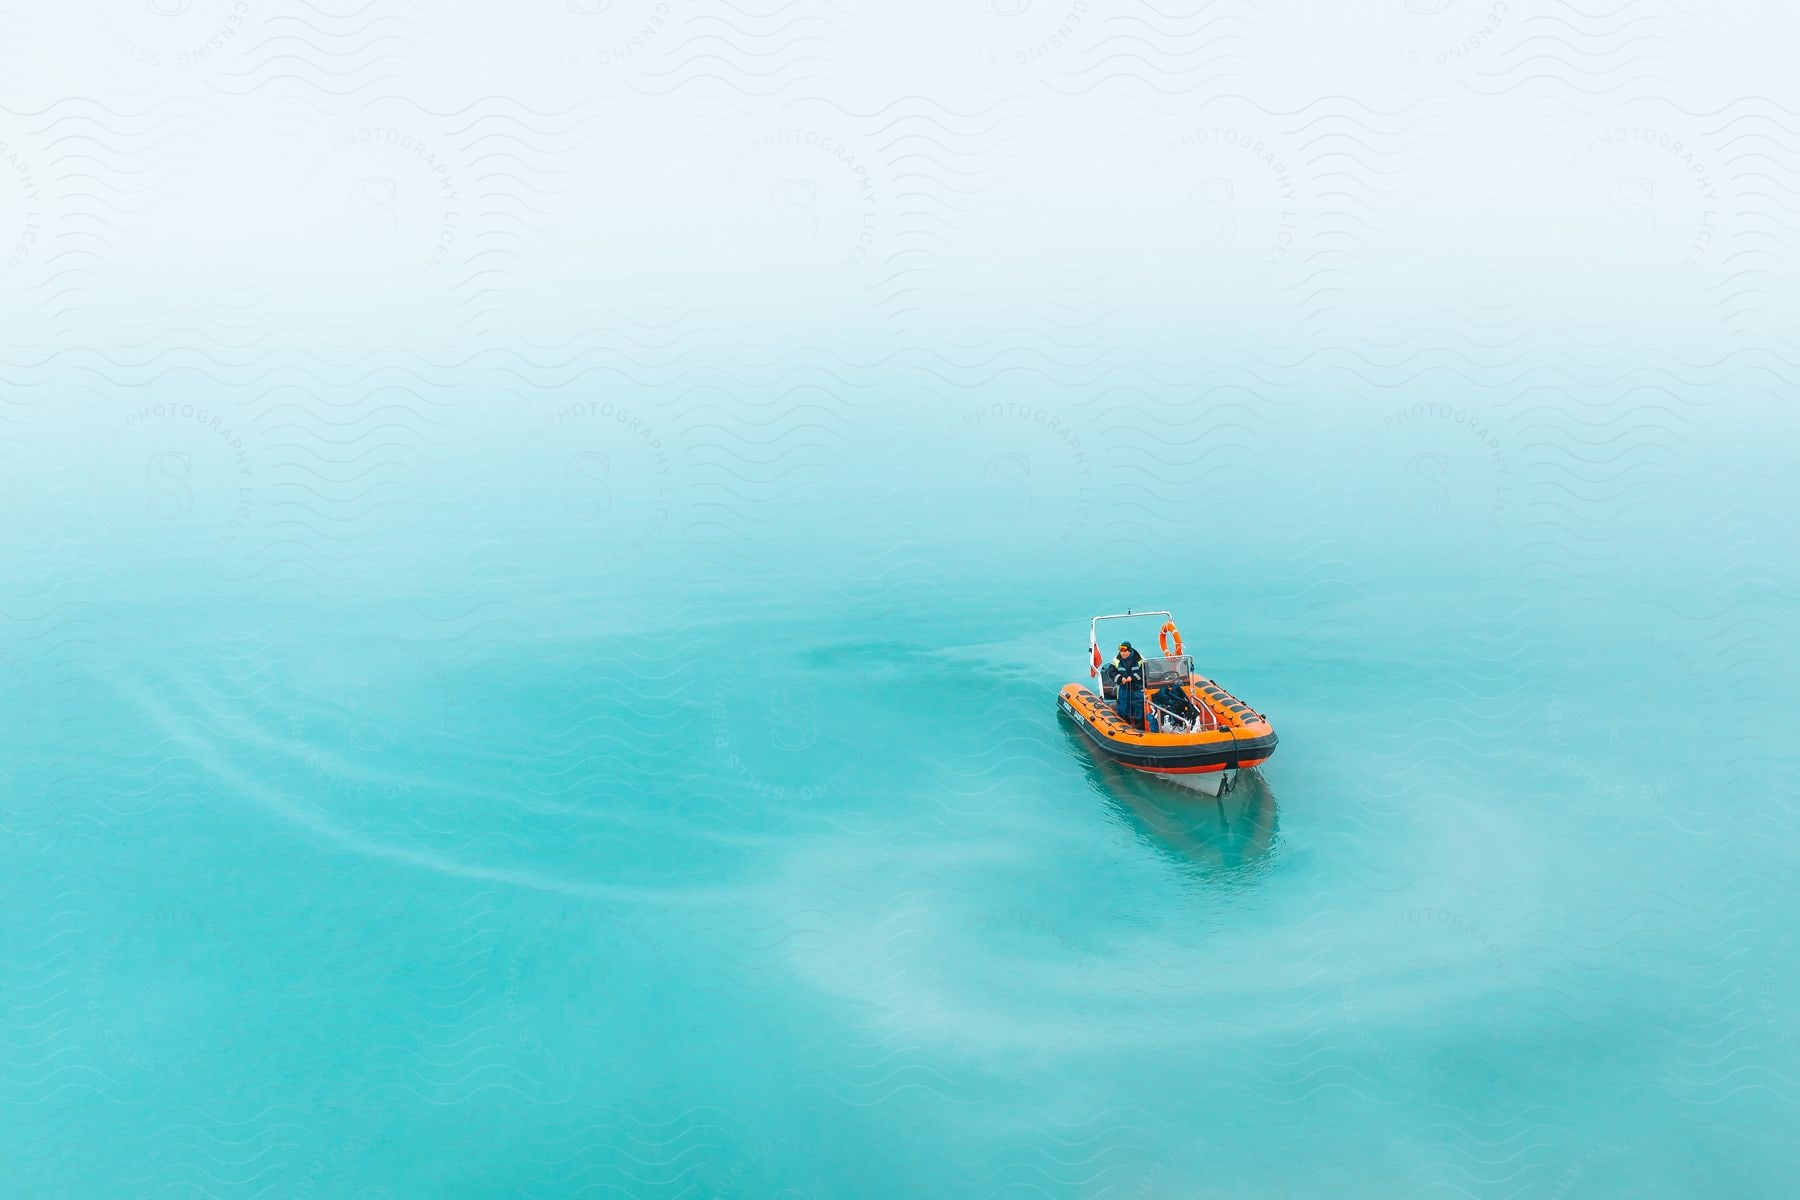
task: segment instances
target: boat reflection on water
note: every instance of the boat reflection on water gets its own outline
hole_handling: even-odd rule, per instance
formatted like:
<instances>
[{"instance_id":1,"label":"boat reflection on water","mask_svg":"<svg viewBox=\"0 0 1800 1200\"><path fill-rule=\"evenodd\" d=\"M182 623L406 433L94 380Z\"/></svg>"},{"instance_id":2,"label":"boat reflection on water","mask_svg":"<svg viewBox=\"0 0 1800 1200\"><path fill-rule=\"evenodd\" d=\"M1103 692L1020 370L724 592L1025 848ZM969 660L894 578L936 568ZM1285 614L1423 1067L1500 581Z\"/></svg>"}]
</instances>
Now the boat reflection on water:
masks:
<instances>
[{"instance_id":1,"label":"boat reflection on water","mask_svg":"<svg viewBox=\"0 0 1800 1200\"><path fill-rule=\"evenodd\" d=\"M1215 881L1258 874L1270 861L1278 825L1277 797L1259 770L1243 770L1230 792L1216 798L1131 771L1088 753L1079 732L1065 726L1073 754L1085 766L1090 782L1124 823L1135 829L1157 852L1185 869Z\"/></svg>"}]
</instances>

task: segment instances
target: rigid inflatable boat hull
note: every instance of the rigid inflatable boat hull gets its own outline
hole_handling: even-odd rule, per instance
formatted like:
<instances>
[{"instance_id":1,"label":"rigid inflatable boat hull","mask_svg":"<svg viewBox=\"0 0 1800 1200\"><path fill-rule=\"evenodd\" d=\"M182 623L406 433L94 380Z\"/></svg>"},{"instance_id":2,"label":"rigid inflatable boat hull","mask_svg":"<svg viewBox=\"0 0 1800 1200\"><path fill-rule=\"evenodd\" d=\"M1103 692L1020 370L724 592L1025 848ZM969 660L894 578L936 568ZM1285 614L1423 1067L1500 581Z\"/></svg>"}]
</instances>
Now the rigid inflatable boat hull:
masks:
<instances>
[{"instance_id":1,"label":"rigid inflatable boat hull","mask_svg":"<svg viewBox=\"0 0 1800 1200\"><path fill-rule=\"evenodd\" d=\"M1266 719L1204 677L1193 676L1189 683L1216 717L1219 727L1191 733L1153 733L1131 727L1102 699L1081 684L1066 684L1059 696L1058 709L1078 726L1094 751L1126 768L1213 796L1230 789L1240 771L1254 768L1272 756L1278 740Z\"/></svg>"},{"instance_id":2,"label":"rigid inflatable boat hull","mask_svg":"<svg viewBox=\"0 0 1800 1200\"><path fill-rule=\"evenodd\" d=\"M1221 770L1188 774L1175 774L1158 776L1167 782L1215 798L1228 793L1236 786L1237 780L1243 769L1237 770Z\"/></svg>"}]
</instances>

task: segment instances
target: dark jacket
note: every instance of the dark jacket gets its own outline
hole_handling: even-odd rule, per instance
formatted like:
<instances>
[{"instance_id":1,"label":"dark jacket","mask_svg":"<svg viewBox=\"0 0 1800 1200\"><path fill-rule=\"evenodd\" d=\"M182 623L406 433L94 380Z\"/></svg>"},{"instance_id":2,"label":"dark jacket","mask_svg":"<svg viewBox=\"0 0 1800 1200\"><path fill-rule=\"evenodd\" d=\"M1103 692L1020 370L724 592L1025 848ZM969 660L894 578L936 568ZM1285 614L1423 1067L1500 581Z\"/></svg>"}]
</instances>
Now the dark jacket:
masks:
<instances>
[{"instance_id":1,"label":"dark jacket","mask_svg":"<svg viewBox=\"0 0 1800 1200\"><path fill-rule=\"evenodd\" d=\"M1192 720L1198 716L1198 711L1183 687L1176 685L1168 685L1158 689L1154 699L1155 705L1184 720Z\"/></svg>"},{"instance_id":2,"label":"dark jacket","mask_svg":"<svg viewBox=\"0 0 1800 1200\"><path fill-rule=\"evenodd\" d=\"M1121 652L1110 664L1116 672L1116 682L1120 687L1131 688L1141 688L1143 684L1142 670L1143 656L1134 649L1127 652Z\"/></svg>"}]
</instances>

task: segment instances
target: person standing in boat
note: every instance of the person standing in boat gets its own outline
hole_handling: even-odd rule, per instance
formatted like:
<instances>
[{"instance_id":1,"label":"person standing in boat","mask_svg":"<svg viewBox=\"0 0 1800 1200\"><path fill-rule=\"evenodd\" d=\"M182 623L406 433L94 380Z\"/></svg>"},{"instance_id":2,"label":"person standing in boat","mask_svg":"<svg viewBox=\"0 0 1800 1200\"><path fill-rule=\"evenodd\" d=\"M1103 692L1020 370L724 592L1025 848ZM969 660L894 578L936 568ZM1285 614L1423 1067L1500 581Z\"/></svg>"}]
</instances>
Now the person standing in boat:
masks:
<instances>
[{"instance_id":1,"label":"person standing in boat","mask_svg":"<svg viewBox=\"0 0 1800 1200\"><path fill-rule=\"evenodd\" d=\"M1110 665L1115 673L1116 696L1115 707L1121 718L1134 725L1141 724L1144 718L1143 657L1128 641L1119 645L1118 654Z\"/></svg>"}]
</instances>

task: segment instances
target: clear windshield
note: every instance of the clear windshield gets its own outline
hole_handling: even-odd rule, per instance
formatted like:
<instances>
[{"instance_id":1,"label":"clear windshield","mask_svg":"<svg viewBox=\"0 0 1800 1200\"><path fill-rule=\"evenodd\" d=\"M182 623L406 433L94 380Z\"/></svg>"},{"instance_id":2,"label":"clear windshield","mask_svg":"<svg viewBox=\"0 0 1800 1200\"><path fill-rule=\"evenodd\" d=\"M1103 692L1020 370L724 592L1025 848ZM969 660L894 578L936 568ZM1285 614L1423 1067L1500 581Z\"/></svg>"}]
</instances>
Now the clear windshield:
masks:
<instances>
[{"instance_id":1,"label":"clear windshield","mask_svg":"<svg viewBox=\"0 0 1800 1200\"><path fill-rule=\"evenodd\" d=\"M1192 656L1185 655L1145 659L1143 666L1145 684L1148 689L1171 683L1185 683L1193 673Z\"/></svg>"}]
</instances>

